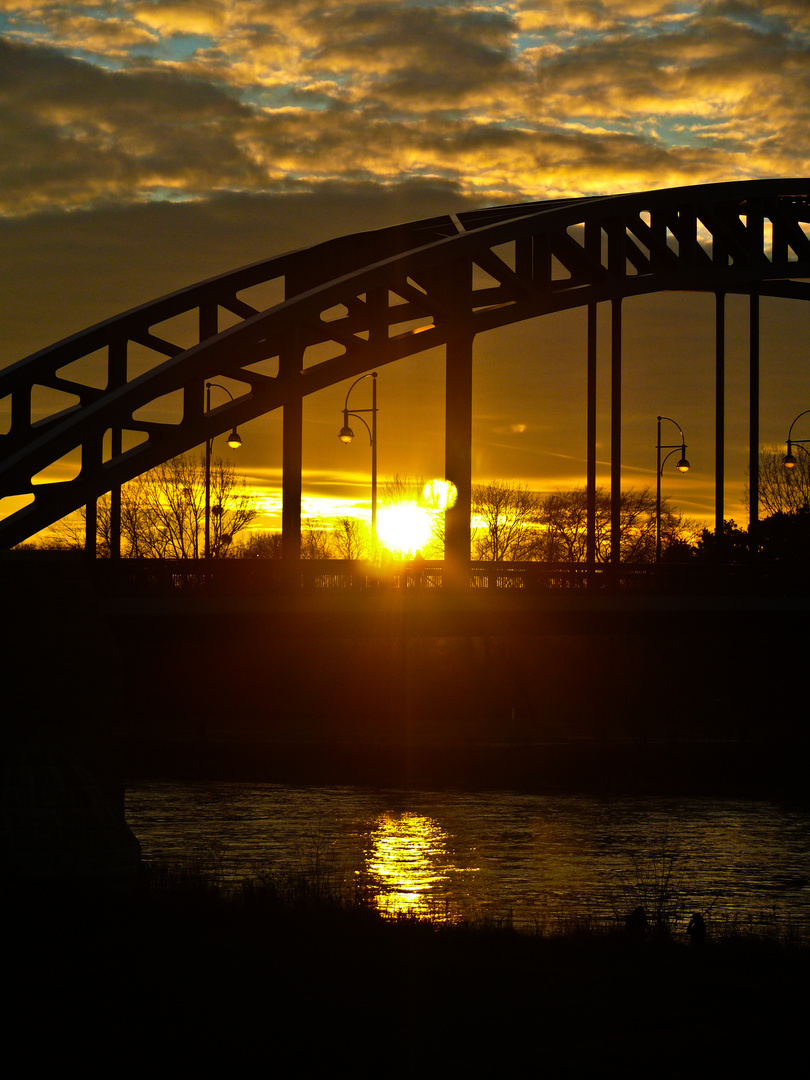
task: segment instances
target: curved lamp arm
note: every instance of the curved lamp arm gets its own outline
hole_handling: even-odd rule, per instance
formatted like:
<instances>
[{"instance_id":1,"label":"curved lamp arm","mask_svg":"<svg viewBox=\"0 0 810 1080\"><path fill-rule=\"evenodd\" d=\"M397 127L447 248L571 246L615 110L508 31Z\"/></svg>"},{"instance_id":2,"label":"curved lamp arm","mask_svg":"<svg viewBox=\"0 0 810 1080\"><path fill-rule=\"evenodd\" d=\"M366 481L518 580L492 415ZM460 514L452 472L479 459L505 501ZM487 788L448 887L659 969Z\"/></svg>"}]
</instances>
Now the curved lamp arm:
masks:
<instances>
[{"instance_id":1,"label":"curved lamp arm","mask_svg":"<svg viewBox=\"0 0 810 1080\"><path fill-rule=\"evenodd\" d=\"M376 388L377 372L374 371L361 376L352 383L347 392L343 409L343 425L338 436L341 441L347 444L353 439L354 433L349 424L349 417L354 417L363 423L369 435L371 451L371 519L372 553L374 560L377 556L377 407ZM366 378L372 378L372 407L367 409L349 410L349 398L354 387ZM361 413L371 414L371 426L364 418Z\"/></svg>"},{"instance_id":2,"label":"curved lamp arm","mask_svg":"<svg viewBox=\"0 0 810 1080\"><path fill-rule=\"evenodd\" d=\"M206 384L206 412L210 411L211 405L211 397L210 393L212 386L224 391L233 402L235 400L231 392L224 385L208 382ZM234 425L232 430L227 439L227 445L233 449L241 447L242 443L241 437L238 433L236 425Z\"/></svg>"},{"instance_id":3,"label":"curved lamp arm","mask_svg":"<svg viewBox=\"0 0 810 1080\"><path fill-rule=\"evenodd\" d=\"M681 458L678 462L676 467L680 472L684 473L688 471L690 467L688 460L686 458L686 446L684 434L680 426L671 418L664 416L658 416L658 441L659 461L661 449L669 449L670 453L666 455L659 465L659 476L663 471L664 465L668 459L676 450L680 449L681 453ZM662 420L666 420L674 425L678 430L681 437L681 443L665 445L661 444L660 439L660 425Z\"/></svg>"},{"instance_id":4,"label":"curved lamp arm","mask_svg":"<svg viewBox=\"0 0 810 1080\"><path fill-rule=\"evenodd\" d=\"M373 405L371 409L349 410L348 403L352 391L357 384L367 378L377 379L377 372L371 372L363 375L354 381L347 392L343 407L344 423L338 436L343 443L350 443L355 434L349 424L349 416L353 417L361 421L367 429L370 441L370 446L374 446L375 434L360 413L369 413L376 414L376 393L373 398ZM372 415L372 422L376 417Z\"/></svg>"},{"instance_id":5,"label":"curved lamp arm","mask_svg":"<svg viewBox=\"0 0 810 1080\"><path fill-rule=\"evenodd\" d=\"M808 439L802 440L792 439L792 432L796 422L804 416L810 413L810 408L800 413L791 423L787 439L787 451L782 463L785 468L792 469L796 466L796 460L792 453L792 447L797 446L810 455L810 451L806 449L805 443L810 442Z\"/></svg>"},{"instance_id":6,"label":"curved lamp arm","mask_svg":"<svg viewBox=\"0 0 810 1080\"><path fill-rule=\"evenodd\" d=\"M657 456L655 536L656 546L656 564L661 560L661 480L666 462L674 453L680 451L680 457L676 466L679 472L684 473L688 471L690 466L686 456L686 446L684 434L679 424L671 418L659 415L657 419ZM681 437L681 444L675 444L661 445L661 424L663 420L670 422L677 428ZM662 461L661 452L664 448L669 451Z\"/></svg>"},{"instance_id":7,"label":"curved lamp arm","mask_svg":"<svg viewBox=\"0 0 810 1080\"><path fill-rule=\"evenodd\" d=\"M207 438L205 445L204 483L205 487L204 536L204 559L211 558L211 459L213 443L213 438ZM206 413L211 410L211 388L217 388L224 391L233 402L235 400L231 392L221 384L206 382ZM233 449L241 447L242 440L235 424L227 439L227 445Z\"/></svg>"}]
</instances>

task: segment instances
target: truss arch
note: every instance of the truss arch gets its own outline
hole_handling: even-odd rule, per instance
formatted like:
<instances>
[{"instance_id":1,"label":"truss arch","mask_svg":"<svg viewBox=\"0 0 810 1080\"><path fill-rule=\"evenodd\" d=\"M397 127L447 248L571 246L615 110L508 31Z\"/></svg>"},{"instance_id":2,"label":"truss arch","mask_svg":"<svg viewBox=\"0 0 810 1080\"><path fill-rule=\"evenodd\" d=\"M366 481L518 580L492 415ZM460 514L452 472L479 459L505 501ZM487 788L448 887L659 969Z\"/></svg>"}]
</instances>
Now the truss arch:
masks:
<instances>
[{"instance_id":1,"label":"truss arch","mask_svg":"<svg viewBox=\"0 0 810 1080\"><path fill-rule=\"evenodd\" d=\"M286 551L294 556L300 528L300 410L305 396L368 371L442 345L448 357L447 468L460 492L454 537L448 522L448 544L462 557L469 488L469 371L473 338L498 327L566 309L610 303L617 313L625 297L660 291L700 291L810 299L810 179L750 181L488 208L335 239L240 268L147 303L54 344L0 372L0 399L10 407L10 422L0 441L0 498L23 495L29 503L0 522L0 547L10 547L152 467L229 429L279 408L285 412L284 478ZM235 399L205 412L204 383L217 378L231 379ZM80 462L75 476L60 482L34 482L71 455ZM620 458L620 442L613 441L612 458ZM620 320L612 344L615 364Z\"/></svg>"}]
</instances>

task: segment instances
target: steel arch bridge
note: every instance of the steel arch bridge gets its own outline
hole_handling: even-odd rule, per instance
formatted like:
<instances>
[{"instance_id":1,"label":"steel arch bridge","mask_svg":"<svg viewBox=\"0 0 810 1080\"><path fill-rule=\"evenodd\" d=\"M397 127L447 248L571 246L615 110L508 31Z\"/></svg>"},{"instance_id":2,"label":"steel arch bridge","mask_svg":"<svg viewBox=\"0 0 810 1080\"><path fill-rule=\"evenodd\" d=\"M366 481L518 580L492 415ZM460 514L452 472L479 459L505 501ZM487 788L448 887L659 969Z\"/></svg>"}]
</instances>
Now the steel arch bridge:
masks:
<instances>
[{"instance_id":1,"label":"steel arch bridge","mask_svg":"<svg viewBox=\"0 0 810 1080\"><path fill-rule=\"evenodd\" d=\"M460 565L470 560L472 347L475 336L497 327L570 308L587 307L589 556L593 557L596 461L596 306L611 304L611 476L614 552L618 560L618 501L621 477L621 300L657 291L703 291L716 295L716 514L720 537L723 517L724 297L732 293L750 295L750 404L751 506L757 506L759 295L810 300L810 195L810 178L722 183L638 193L521 204L448 215L333 240L262 261L182 289L107 320L40 351L0 372L0 401L10 400L10 426L0 438L0 497L25 496L29 502L0 521L0 547L10 548L81 506L88 506L88 548L94 545L96 499L110 491L114 531L121 484L235 426L278 408L283 411L283 552L288 560L300 556L301 523L302 401L313 392L436 346L444 346L446 361L446 475L458 488L458 502L447 514L446 561ZM206 410L205 382L221 376L239 385L231 402ZM62 459L81 461L76 476L63 482L34 482ZM139 413L170 397L180 405L174 423L143 418ZM43 394L69 403L40 417L37 402ZM194 321L191 342L163 326Z\"/></svg>"}]
</instances>

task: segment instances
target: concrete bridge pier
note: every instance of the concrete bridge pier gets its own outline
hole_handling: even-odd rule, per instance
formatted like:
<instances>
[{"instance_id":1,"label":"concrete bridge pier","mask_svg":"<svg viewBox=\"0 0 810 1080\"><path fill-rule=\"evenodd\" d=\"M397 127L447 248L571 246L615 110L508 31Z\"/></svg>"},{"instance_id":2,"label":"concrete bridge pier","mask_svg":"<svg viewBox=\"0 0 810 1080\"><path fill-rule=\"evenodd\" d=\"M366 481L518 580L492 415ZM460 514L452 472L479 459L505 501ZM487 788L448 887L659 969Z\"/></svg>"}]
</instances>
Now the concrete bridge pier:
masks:
<instances>
[{"instance_id":1,"label":"concrete bridge pier","mask_svg":"<svg viewBox=\"0 0 810 1080\"><path fill-rule=\"evenodd\" d=\"M13 552L0 557L0 593L2 597L3 721L0 730L0 840L3 852L0 877L11 890L49 883L79 887L128 884L136 880L140 865L140 846L124 821L123 774L116 747L124 696L120 663L101 612L83 570L84 560L78 553Z\"/></svg>"}]
</instances>

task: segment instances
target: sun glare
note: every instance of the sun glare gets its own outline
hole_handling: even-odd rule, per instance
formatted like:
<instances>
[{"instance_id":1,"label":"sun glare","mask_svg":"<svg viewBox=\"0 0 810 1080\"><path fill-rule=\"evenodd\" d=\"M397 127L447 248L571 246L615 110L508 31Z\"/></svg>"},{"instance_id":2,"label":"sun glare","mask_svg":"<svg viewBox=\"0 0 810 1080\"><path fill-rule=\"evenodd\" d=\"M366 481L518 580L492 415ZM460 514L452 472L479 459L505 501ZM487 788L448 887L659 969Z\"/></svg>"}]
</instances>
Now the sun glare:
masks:
<instances>
[{"instance_id":1,"label":"sun glare","mask_svg":"<svg viewBox=\"0 0 810 1080\"><path fill-rule=\"evenodd\" d=\"M433 516L430 511L420 506L415 501L404 501L380 508L378 519L378 535L381 545L393 554L404 557L412 556L427 546L431 538L433 529Z\"/></svg>"},{"instance_id":2,"label":"sun glare","mask_svg":"<svg viewBox=\"0 0 810 1080\"><path fill-rule=\"evenodd\" d=\"M436 479L428 482L423 489L423 501L426 506L437 511L444 511L454 506L457 499L457 488L451 481L444 479Z\"/></svg>"}]
</instances>

